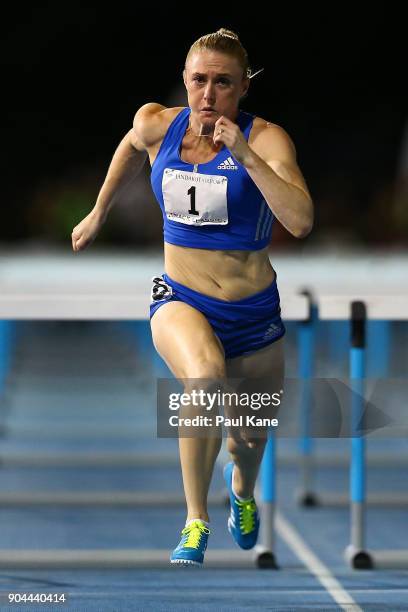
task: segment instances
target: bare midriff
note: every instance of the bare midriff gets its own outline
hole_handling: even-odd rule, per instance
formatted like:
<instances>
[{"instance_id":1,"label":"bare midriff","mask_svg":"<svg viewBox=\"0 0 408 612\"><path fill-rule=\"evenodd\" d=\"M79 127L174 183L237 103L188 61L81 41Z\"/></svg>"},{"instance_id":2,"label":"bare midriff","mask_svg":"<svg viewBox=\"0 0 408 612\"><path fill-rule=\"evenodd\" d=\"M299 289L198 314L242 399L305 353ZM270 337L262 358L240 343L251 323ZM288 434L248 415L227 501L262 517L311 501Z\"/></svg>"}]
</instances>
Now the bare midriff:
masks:
<instances>
[{"instance_id":1,"label":"bare midriff","mask_svg":"<svg viewBox=\"0 0 408 612\"><path fill-rule=\"evenodd\" d=\"M223 300L230 301L240 300L261 291L270 285L276 276L268 256L268 248L256 251L228 250L213 250L185 247L165 243L165 270L169 277L175 281L203 294Z\"/></svg>"}]
</instances>

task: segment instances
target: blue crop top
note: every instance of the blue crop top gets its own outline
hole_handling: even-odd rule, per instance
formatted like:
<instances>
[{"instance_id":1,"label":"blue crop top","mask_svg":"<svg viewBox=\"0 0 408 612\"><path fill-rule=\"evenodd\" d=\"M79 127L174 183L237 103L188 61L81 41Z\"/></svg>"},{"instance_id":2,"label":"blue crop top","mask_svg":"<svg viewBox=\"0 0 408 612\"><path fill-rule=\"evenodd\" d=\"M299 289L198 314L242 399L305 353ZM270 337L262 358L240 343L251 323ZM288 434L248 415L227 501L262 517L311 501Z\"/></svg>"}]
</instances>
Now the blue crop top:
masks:
<instances>
[{"instance_id":1,"label":"blue crop top","mask_svg":"<svg viewBox=\"0 0 408 612\"><path fill-rule=\"evenodd\" d=\"M154 193L163 213L165 242L186 247L227 250L259 250L269 245L274 217L262 194L242 165L234 159L229 150L224 146L212 161L201 164L192 164L182 161L180 154L181 144L189 123L190 108L185 108L177 115L168 128L151 170L151 182ZM255 117L240 110L237 122L247 141Z\"/></svg>"}]
</instances>

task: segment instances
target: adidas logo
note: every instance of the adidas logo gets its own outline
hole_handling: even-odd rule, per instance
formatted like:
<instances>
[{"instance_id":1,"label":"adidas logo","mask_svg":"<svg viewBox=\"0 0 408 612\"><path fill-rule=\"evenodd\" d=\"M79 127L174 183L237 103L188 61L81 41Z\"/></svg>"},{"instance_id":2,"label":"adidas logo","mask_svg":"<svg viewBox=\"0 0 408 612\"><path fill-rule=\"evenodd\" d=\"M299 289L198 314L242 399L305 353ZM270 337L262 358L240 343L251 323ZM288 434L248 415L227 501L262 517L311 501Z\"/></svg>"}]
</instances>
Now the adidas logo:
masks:
<instances>
[{"instance_id":1,"label":"adidas logo","mask_svg":"<svg viewBox=\"0 0 408 612\"><path fill-rule=\"evenodd\" d=\"M277 325L272 323L268 328L266 332L263 337L264 340L267 340L271 338L279 332L280 332L280 327Z\"/></svg>"},{"instance_id":2,"label":"adidas logo","mask_svg":"<svg viewBox=\"0 0 408 612\"><path fill-rule=\"evenodd\" d=\"M218 166L218 169L237 170L238 168L235 164L234 159L233 161L232 157L230 157L228 158Z\"/></svg>"}]
</instances>

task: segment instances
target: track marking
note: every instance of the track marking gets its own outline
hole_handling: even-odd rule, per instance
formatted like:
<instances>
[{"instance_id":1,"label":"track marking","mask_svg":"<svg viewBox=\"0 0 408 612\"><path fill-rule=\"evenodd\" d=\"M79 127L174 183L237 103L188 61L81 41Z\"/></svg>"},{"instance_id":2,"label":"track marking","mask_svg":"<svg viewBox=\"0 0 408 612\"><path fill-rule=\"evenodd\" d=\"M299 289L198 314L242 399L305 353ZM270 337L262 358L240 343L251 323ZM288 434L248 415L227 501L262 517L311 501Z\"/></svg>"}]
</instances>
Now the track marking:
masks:
<instances>
[{"instance_id":1,"label":"track marking","mask_svg":"<svg viewBox=\"0 0 408 612\"><path fill-rule=\"evenodd\" d=\"M352 610L356 612L363 612L362 609L342 586L329 569L315 554L309 547L297 531L283 516L279 511L276 511L276 528L278 533L295 554L324 587L336 603L346 612L350 612L350 606L353 606Z\"/></svg>"}]
</instances>

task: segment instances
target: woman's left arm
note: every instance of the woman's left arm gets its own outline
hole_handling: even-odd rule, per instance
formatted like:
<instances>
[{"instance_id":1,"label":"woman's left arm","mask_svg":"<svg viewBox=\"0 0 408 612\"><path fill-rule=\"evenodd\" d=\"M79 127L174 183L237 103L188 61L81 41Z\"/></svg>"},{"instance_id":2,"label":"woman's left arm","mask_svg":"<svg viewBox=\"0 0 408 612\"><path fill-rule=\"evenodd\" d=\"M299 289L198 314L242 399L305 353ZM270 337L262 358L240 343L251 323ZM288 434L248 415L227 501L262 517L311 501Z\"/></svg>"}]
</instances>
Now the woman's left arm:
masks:
<instances>
[{"instance_id":1,"label":"woman's left arm","mask_svg":"<svg viewBox=\"0 0 408 612\"><path fill-rule=\"evenodd\" d=\"M222 142L228 147L235 159L245 167L249 175L260 190L273 213L283 226L293 235L298 238L306 237L310 232L313 226L313 203L305 181L297 164L295 147L289 136L280 126L265 122L264 126L258 129L253 141L249 146L237 124L224 117L220 117L216 123L214 133L214 142Z\"/></svg>"}]
</instances>

